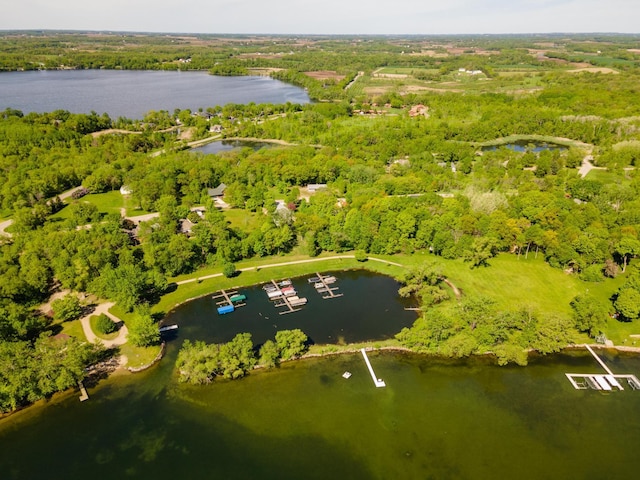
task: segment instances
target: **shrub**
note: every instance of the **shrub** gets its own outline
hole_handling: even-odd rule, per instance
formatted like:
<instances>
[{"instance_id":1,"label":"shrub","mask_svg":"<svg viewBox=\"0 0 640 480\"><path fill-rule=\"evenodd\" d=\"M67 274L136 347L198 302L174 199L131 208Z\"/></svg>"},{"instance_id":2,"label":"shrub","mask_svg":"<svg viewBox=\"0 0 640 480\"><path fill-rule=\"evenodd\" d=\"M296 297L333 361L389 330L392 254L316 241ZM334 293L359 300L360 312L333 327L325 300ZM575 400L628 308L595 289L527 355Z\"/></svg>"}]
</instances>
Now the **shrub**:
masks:
<instances>
[{"instance_id":1,"label":"shrub","mask_svg":"<svg viewBox=\"0 0 640 480\"><path fill-rule=\"evenodd\" d=\"M101 334L109 334L115 332L118 328L116 323L112 321L112 319L103 313L98 316L96 323L96 330Z\"/></svg>"},{"instance_id":2,"label":"shrub","mask_svg":"<svg viewBox=\"0 0 640 480\"><path fill-rule=\"evenodd\" d=\"M237 272L236 268L234 264L230 262L224 264L223 269L223 275L227 278L231 278L235 276Z\"/></svg>"},{"instance_id":3,"label":"shrub","mask_svg":"<svg viewBox=\"0 0 640 480\"><path fill-rule=\"evenodd\" d=\"M579 275L580 279L587 282L602 282L604 279L604 277L601 265L591 265L583 270Z\"/></svg>"}]
</instances>

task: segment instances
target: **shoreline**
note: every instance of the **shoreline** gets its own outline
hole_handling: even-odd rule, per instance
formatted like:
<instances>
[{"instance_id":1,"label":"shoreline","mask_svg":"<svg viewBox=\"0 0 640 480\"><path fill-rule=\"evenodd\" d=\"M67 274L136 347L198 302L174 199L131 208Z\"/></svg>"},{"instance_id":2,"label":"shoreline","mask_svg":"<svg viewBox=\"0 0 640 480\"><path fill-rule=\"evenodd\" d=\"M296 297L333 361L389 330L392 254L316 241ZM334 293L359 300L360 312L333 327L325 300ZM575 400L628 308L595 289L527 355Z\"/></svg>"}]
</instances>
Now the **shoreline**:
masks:
<instances>
[{"instance_id":1,"label":"shoreline","mask_svg":"<svg viewBox=\"0 0 640 480\"><path fill-rule=\"evenodd\" d=\"M338 350L319 353L307 353L295 358L284 360L278 363L289 363L309 359L329 357L348 354L358 354L363 347L367 352L388 352L409 353L426 357L461 360L473 357L485 357L493 354L489 352L479 355L472 355L461 358L448 357L440 355L418 352L407 347L390 345L378 347L374 345L367 345L368 342L344 345ZM75 388L71 388L62 392L56 392L51 397L39 400L32 404L21 407L11 412L0 413L0 422L23 413L27 413L34 407L47 405L54 401L63 400L77 393ZM640 347L616 346L608 346L600 344L570 344L555 354L567 351L576 351L589 347L601 350L612 350L625 353L640 354ZM148 369L158 364L164 357L166 342L162 342L163 346L160 353L153 362L135 371L120 365L108 374L109 377L120 375L125 372L134 373ZM262 365L257 365L250 370L266 371L276 367L266 367ZM327 344L322 347L331 348L332 344ZM542 355L546 357L555 353ZM358 348L354 345L363 345Z\"/></svg>"}]
</instances>

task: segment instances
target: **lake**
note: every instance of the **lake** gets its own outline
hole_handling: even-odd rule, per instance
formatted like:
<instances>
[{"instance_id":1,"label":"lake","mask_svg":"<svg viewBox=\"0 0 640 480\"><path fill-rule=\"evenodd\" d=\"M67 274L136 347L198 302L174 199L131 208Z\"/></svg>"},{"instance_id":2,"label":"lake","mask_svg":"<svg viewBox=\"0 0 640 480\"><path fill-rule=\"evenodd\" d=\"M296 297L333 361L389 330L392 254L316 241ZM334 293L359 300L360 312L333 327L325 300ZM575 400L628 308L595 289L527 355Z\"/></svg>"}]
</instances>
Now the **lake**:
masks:
<instances>
[{"instance_id":1,"label":"lake","mask_svg":"<svg viewBox=\"0 0 640 480\"><path fill-rule=\"evenodd\" d=\"M576 351L546 357L534 356L528 367L497 367L490 357L448 360L401 352L372 352L369 357L377 376L385 380L386 388L375 388L360 353L288 362L273 370L252 371L245 379L195 386L177 383L173 364L183 338L223 341L248 326L255 312L265 320L254 336L255 344L273 336L269 322L290 322L320 341L363 319L365 324L344 338L387 336L378 326L376 333L364 333L369 316L387 317L391 324L406 312L393 291L398 285L390 278L356 272L339 272L337 285L344 297L322 301L313 290L308 293L309 303L299 312L280 316L261 289L240 289L247 294L247 305L228 315L217 316L209 297L178 307L168 320L180 322L179 337L168 344L166 356L157 366L139 374L114 376L89 389L90 401L79 403L77 391L0 421L0 461L3 479L72 478L113 479L133 478L316 479L498 479L633 478L636 471L637 449L640 439L640 392L629 389L609 394L572 388L564 372L598 373L602 369L586 351ZM639 357L608 351L601 356L615 373L639 373ZM312 319L310 311L320 307L335 310ZM392 300L381 308L375 297L382 294L378 287ZM353 373L350 379L341 378L344 371ZM342 328L330 314L341 317ZM303 281L293 281L302 292ZM363 298L358 292L372 292Z\"/></svg>"},{"instance_id":2,"label":"lake","mask_svg":"<svg viewBox=\"0 0 640 480\"><path fill-rule=\"evenodd\" d=\"M107 113L114 120L120 117L140 119L151 110L166 110L172 113L176 108L194 110L232 103L244 104L251 103L309 103L309 97L303 89L266 77L253 76L235 77L223 77L210 75L206 72L89 70L8 72L0 73L0 110L10 107L25 112L47 112L60 109L76 113Z\"/></svg>"}]
</instances>

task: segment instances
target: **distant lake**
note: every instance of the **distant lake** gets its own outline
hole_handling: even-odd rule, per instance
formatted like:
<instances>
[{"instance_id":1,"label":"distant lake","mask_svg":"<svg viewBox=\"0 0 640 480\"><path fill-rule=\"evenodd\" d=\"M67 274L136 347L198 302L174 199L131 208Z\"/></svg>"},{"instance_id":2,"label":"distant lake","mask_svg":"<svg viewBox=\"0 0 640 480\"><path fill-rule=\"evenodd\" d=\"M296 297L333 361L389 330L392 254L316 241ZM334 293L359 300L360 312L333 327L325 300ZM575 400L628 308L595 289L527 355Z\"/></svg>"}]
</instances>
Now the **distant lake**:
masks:
<instances>
[{"instance_id":1,"label":"distant lake","mask_svg":"<svg viewBox=\"0 0 640 480\"><path fill-rule=\"evenodd\" d=\"M166 110L172 112L176 108L194 110L232 103L244 104L251 103L309 103L310 99L303 89L266 77L253 76L235 77L214 76L204 72L88 70L0 72L0 111L9 107L25 112L47 112L60 109L76 113L108 113L111 118L125 117L138 120L151 110Z\"/></svg>"},{"instance_id":2,"label":"distant lake","mask_svg":"<svg viewBox=\"0 0 640 480\"><path fill-rule=\"evenodd\" d=\"M525 152L530 151L536 153L547 150L551 151L560 150L567 150L568 146L546 142L519 140L514 142L503 144L486 146L482 147L482 151L494 151L504 147L505 148L518 152Z\"/></svg>"}]
</instances>

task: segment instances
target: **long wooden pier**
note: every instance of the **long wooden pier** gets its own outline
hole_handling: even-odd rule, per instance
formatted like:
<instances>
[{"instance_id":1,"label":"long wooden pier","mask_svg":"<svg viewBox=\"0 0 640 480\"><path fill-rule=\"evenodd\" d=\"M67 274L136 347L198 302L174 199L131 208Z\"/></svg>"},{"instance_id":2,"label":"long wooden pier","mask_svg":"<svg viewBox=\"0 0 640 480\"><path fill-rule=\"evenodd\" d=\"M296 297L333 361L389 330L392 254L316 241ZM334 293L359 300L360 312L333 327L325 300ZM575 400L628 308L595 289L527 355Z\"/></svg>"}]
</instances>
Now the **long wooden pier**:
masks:
<instances>
[{"instance_id":1,"label":"long wooden pier","mask_svg":"<svg viewBox=\"0 0 640 480\"><path fill-rule=\"evenodd\" d=\"M339 288L330 286L336 280L334 276L327 275L323 275L317 272L316 273L316 277L312 277L309 281L313 283L318 293L323 294L322 297L324 299L337 298L343 296L342 292L341 294L334 293L339 290Z\"/></svg>"},{"instance_id":2,"label":"long wooden pier","mask_svg":"<svg viewBox=\"0 0 640 480\"><path fill-rule=\"evenodd\" d=\"M362 354L373 381L376 387L384 387L386 386L385 382L381 379L377 378L369 360L366 352L365 348L362 348L361 351Z\"/></svg>"},{"instance_id":3,"label":"long wooden pier","mask_svg":"<svg viewBox=\"0 0 640 480\"><path fill-rule=\"evenodd\" d=\"M596 360L609 375L613 375L613 373L600 358L592 349L590 346L585 344L586 349L589 351Z\"/></svg>"}]
</instances>

